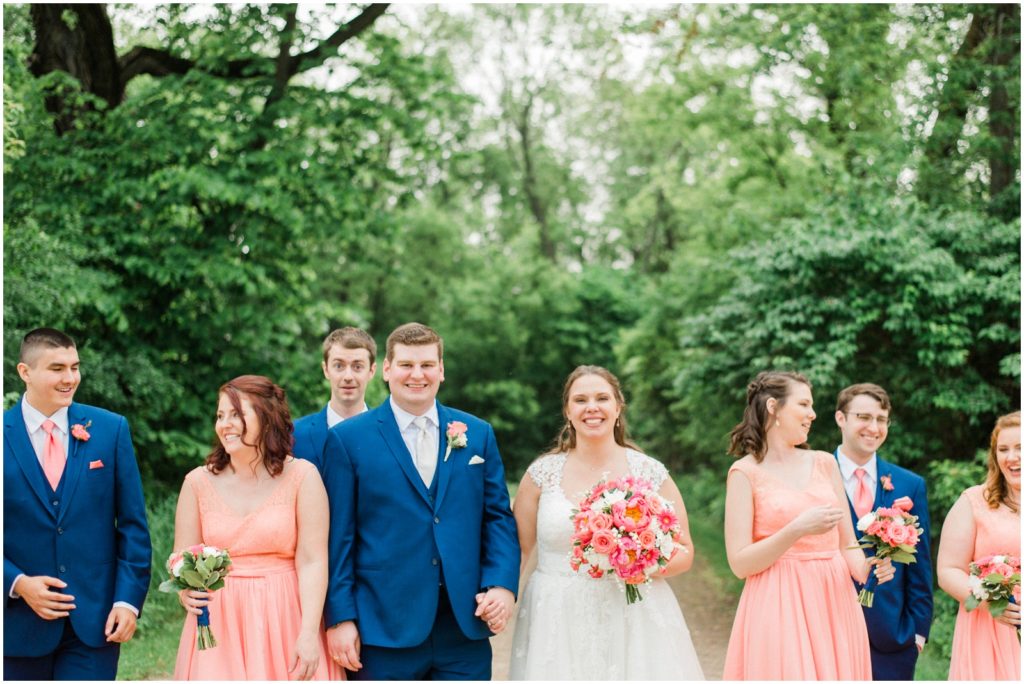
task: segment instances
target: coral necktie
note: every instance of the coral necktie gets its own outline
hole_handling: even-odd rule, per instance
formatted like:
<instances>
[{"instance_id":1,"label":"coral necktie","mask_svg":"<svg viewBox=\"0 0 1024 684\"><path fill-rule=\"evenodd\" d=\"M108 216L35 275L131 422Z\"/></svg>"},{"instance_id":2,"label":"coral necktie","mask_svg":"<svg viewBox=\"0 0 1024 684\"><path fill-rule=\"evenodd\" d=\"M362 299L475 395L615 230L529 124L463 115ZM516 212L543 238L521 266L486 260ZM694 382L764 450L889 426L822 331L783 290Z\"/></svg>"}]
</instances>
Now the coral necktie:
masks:
<instances>
[{"instance_id":1,"label":"coral necktie","mask_svg":"<svg viewBox=\"0 0 1024 684\"><path fill-rule=\"evenodd\" d=\"M66 459L63 445L58 434L53 434L56 425L53 421L47 420L42 423L42 428L48 435L44 444L43 455L43 469L47 479L52 488L56 490L65 467Z\"/></svg>"},{"instance_id":2,"label":"coral necktie","mask_svg":"<svg viewBox=\"0 0 1024 684\"><path fill-rule=\"evenodd\" d=\"M858 483L853 502L855 512L859 518L869 513L872 509L874 498L873 493L869 490L866 480L866 470L862 468L857 468L854 473L858 479Z\"/></svg>"}]
</instances>

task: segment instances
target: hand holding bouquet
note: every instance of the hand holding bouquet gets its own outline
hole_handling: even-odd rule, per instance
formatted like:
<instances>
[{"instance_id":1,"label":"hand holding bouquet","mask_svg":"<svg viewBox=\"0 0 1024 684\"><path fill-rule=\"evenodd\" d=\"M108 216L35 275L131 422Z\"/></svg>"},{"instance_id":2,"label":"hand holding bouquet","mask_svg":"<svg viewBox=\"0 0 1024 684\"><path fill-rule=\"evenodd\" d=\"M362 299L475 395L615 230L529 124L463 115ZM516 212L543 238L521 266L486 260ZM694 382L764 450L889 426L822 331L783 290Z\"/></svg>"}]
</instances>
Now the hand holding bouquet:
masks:
<instances>
[{"instance_id":1,"label":"hand holding bouquet","mask_svg":"<svg viewBox=\"0 0 1024 684\"><path fill-rule=\"evenodd\" d=\"M864 549L873 548L875 557L879 559L890 558L892 562L908 564L917 562L915 556L919 539L923 532L918 523L918 517L909 513L913 506L912 500L905 496L896 500L890 508L881 507L862 516L857 522L857 529L864 533L856 548ZM874 595L873 588L878 580L873 571L869 576L857 599L862 606L872 607Z\"/></svg>"},{"instance_id":2,"label":"hand holding bouquet","mask_svg":"<svg viewBox=\"0 0 1024 684\"><path fill-rule=\"evenodd\" d=\"M572 537L573 548L569 563L575 572L580 572L582 566L589 565L588 574L595 579L609 577L624 583L628 605L643 599L638 585L649 583L651 575L666 566L681 546L677 540L681 530L678 519L670 503L660 496L646 480L629 476L610 482L602 481L592 489L573 511L572 516L575 531Z\"/></svg>"},{"instance_id":3,"label":"hand holding bouquet","mask_svg":"<svg viewBox=\"0 0 1024 684\"><path fill-rule=\"evenodd\" d=\"M987 602L988 611L994 618L1002 615L1011 601L1019 605L1020 598L1021 576L1020 578L1021 563L1020 558L1003 554L986 556L971 563L969 567L970 572L968 580L971 592L965 601L964 606L967 611L972 611L983 602ZM1017 633L1020 638L1020 627L1017 625Z\"/></svg>"},{"instance_id":4,"label":"hand holding bouquet","mask_svg":"<svg viewBox=\"0 0 1024 684\"><path fill-rule=\"evenodd\" d=\"M228 551L215 547L198 544L181 551L174 552L168 557L167 566L170 577L159 585L160 592L176 593L182 590L216 591L225 585L224 577L229 573L231 561ZM214 647L217 643L210 629L208 608L203 606L197 620L198 624L197 637L199 651Z\"/></svg>"}]
</instances>

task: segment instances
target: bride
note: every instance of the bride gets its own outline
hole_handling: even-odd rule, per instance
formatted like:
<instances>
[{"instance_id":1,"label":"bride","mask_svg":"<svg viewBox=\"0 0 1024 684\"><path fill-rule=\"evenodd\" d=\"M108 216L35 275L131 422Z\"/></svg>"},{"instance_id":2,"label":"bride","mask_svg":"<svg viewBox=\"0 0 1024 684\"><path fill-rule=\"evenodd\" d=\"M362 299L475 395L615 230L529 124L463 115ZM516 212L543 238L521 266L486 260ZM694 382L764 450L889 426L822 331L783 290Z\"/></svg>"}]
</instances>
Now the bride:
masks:
<instances>
[{"instance_id":1,"label":"bride","mask_svg":"<svg viewBox=\"0 0 1024 684\"><path fill-rule=\"evenodd\" d=\"M535 545L538 549L538 562L521 599L513 641L510 680L656 680L704 680L704 676L677 601L665 578L687 571L693 563L693 550L682 496L663 464L641 453L626 436L623 395L617 377L599 366L579 366L568 376L563 393L563 410L566 420L553 452L534 461L518 488L514 509L522 552L523 569ZM629 475L648 480L663 498L672 503L682 527L682 547L649 585L639 585L643 600L628 605L623 588L613 578L593 579L584 570L577 574L570 566L572 510L603 477L612 480Z\"/></svg>"}]
</instances>

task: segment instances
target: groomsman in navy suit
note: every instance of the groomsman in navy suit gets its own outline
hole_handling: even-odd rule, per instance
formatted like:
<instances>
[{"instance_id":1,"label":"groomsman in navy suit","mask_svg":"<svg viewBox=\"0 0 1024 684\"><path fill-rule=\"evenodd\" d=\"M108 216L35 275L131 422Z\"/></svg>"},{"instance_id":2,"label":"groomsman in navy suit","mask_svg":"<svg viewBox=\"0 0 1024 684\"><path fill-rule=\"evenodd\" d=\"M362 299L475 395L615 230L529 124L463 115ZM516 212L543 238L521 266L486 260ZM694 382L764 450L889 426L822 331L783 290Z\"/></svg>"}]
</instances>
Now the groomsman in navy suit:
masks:
<instances>
[{"instance_id":1,"label":"groomsman in navy suit","mask_svg":"<svg viewBox=\"0 0 1024 684\"><path fill-rule=\"evenodd\" d=\"M4 579L7 595L4 611L4 678L26 680L113 680L116 674L120 644L131 639L148 589L152 552L139 473L126 419L103 409L72 402L80 380L79 359L74 340L58 330L42 328L29 332L22 342L17 369L26 387L22 400L4 413Z\"/></svg>"},{"instance_id":2,"label":"groomsman in navy suit","mask_svg":"<svg viewBox=\"0 0 1024 684\"><path fill-rule=\"evenodd\" d=\"M911 513L917 516L923 531L916 554L916 564L894 564L896 571L894 579L875 588L873 607L863 608L869 635L874 680L912 680L918 656L928 638L933 612L932 571L930 555L930 527L925 482L922 477L880 458L876 453L886 439L890 422L891 402L885 390L877 385L863 382L846 388L838 395L835 419L842 433L842 443L835 451L854 520L879 507L890 507L895 500L905 496L914 501ZM858 539L864 534L857 530Z\"/></svg>"},{"instance_id":3,"label":"groomsman in navy suit","mask_svg":"<svg viewBox=\"0 0 1024 684\"><path fill-rule=\"evenodd\" d=\"M444 374L442 340L433 330L416 322L400 326L388 337L382 375L392 394L380 407L339 424L329 431L323 459L324 478L331 506L329 583L325 611L330 656L350 671L350 678L370 680L490 680L492 652L487 638L504 629L511 614L519 579L520 550L501 459L491 425L478 418L435 401Z\"/></svg>"},{"instance_id":4,"label":"groomsman in navy suit","mask_svg":"<svg viewBox=\"0 0 1024 684\"><path fill-rule=\"evenodd\" d=\"M322 370L331 387L330 400L322 410L296 420L294 424L294 456L313 462L323 474L321 461L328 430L344 420L366 412L368 408L365 402L366 389L376 372L376 343L369 334L359 328L345 327L331 332L324 340Z\"/></svg>"}]
</instances>

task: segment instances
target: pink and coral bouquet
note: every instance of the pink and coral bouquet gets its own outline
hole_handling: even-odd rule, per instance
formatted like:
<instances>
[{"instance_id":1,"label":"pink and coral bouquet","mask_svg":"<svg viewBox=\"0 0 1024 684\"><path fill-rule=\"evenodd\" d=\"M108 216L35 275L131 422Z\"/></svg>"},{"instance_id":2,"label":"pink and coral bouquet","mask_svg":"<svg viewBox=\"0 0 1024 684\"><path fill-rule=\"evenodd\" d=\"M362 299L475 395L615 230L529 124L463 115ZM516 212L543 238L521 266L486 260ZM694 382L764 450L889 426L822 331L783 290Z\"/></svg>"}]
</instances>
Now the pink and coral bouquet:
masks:
<instances>
[{"instance_id":1,"label":"pink and coral bouquet","mask_svg":"<svg viewBox=\"0 0 1024 684\"><path fill-rule=\"evenodd\" d=\"M665 566L682 546L678 541L681 530L678 518L670 503L660 496L647 480L629 476L609 482L603 480L594 487L572 512L574 531L569 562L574 571L581 572L587 566L586 572L595 579L612 578L624 584L628 605L643 599L639 586L650 582L653 574Z\"/></svg>"},{"instance_id":2,"label":"pink and coral bouquet","mask_svg":"<svg viewBox=\"0 0 1024 684\"><path fill-rule=\"evenodd\" d=\"M226 584L224 579L231 569L231 559L227 550L201 544L196 544L185 549L171 553L167 562L169 578L159 585L160 592L176 593L184 589L190 589L204 591L214 591L222 588ZM210 628L208 608L204 606L198 618L197 641L199 651L214 647L218 644Z\"/></svg>"},{"instance_id":3,"label":"pink and coral bouquet","mask_svg":"<svg viewBox=\"0 0 1024 684\"><path fill-rule=\"evenodd\" d=\"M1021 587L1021 558L1005 554L985 556L971 563L969 567L969 579L970 593L964 603L965 610L972 611L983 602L987 602L988 611L994 618L1002 615L1010 601L1019 604ZM1020 636L1019 626L1016 633Z\"/></svg>"},{"instance_id":4,"label":"pink and coral bouquet","mask_svg":"<svg viewBox=\"0 0 1024 684\"><path fill-rule=\"evenodd\" d=\"M890 508L882 507L861 517L857 522L857 529L864 534L856 548L874 549L874 556L879 559L891 558L892 562L907 564L916 562L917 545L924 532L918 523L918 517L909 513L913 506L912 500L905 496L896 500ZM872 589L878 580L872 571L863 589L859 592L858 599L861 605L868 607L873 605L874 593Z\"/></svg>"}]
</instances>

